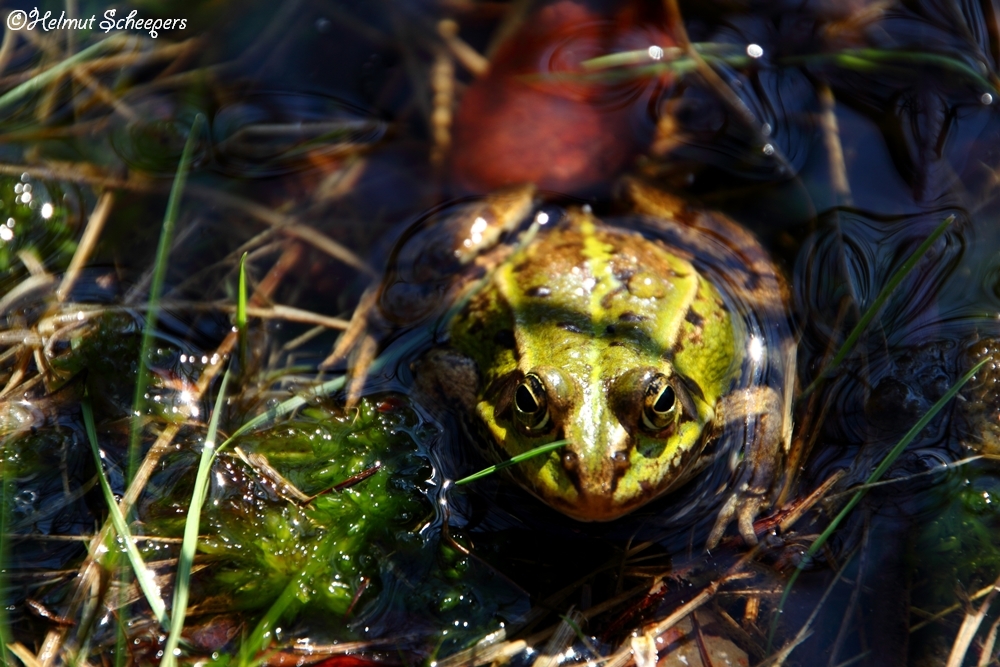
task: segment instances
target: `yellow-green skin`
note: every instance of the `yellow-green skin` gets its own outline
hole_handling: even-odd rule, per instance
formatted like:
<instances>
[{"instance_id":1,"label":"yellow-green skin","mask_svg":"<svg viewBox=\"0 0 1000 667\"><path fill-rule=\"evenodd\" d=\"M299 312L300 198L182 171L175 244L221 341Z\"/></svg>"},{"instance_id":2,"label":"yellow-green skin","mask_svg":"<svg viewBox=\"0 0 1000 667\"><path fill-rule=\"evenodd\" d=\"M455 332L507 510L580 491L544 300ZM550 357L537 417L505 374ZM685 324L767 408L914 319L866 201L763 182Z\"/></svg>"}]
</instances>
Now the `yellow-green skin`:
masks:
<instances>
[{"instance_id":1,"label":"yellow-green skin","mask_svg":"<svg viewBox=\"0 0 1000 667\"><path fill-rule=\"evenodd\" d=\"M568 439L566 447L518 464L512 474L530 492L567 515L583 521L607 521L621 516L685 482L696 470L693 464L712 434L720 401L732 386L742 364L745 346L719 292L687 261L662 244L630 231L607 227L583 212L575 212L501 263L450 325L451 347L475 362L480 378L474 411L498 447L510 457L558 439ZM545 386L552 423L544 433L527 433L516 425L512 413L513 391L529 372L539 377ZM657 373L667 377L679 396L669 427L653 432L641 417L649 379Z\"/></svg>"}]
</instances>

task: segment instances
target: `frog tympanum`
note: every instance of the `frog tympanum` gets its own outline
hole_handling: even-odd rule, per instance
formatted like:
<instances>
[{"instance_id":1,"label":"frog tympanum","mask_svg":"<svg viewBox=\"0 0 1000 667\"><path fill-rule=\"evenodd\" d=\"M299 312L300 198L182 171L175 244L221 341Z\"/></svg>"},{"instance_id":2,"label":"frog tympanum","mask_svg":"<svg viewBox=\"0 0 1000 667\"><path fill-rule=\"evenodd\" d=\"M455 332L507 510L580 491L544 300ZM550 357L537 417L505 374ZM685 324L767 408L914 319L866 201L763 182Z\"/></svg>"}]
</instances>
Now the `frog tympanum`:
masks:
<instances>
[{"instance_id":1,"label":"frog tympanum","mask_svg":"<svg viewBox=\"0 0 1000 667\"><path fill-rule=\"evenodd\" d=\"M723 216L702 211L636 181L625 184L633 216L603 223L582 207L547 213L535 207L533 188L516 188L489 197L448 222L457 243L446 250L458 266L453 280L435 292L449 309L442 319L438 345L413 366L419 382L435 385L434 395L461 409L480 434L486 457L498 461L563 438L566 446L507 468L511 477L546 504L579 521L611 521L687 483L709 465L729 466L727 488L718 491L723 506L707 542L713 546L733 518L746 542L755 542L754 518L772 504L790 434L790 384L794 374L793 339L787 313L785 283L763 249L749 233ZM518 222L535 220L520 236L510 231ZM390 280L383 288L383 297L401 285Z\"/></svg>"}]
</instances>

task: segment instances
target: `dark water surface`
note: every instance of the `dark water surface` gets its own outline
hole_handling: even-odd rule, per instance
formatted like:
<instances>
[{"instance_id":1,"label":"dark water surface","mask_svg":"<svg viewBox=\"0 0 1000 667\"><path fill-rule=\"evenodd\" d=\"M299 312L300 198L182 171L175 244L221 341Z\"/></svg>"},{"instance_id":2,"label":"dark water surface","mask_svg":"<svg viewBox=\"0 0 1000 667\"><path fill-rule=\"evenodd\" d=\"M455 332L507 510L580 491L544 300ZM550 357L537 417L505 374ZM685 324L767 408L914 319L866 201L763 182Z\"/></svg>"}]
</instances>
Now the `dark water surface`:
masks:
<instances>
[{"instance_id":1,"label":"dark water surface","mask_svg":"<svg viewBox=\"0 0 1000 667\"><path fill-rule=\"evenodd\" d=\"M249 436L215 463L203 522L182 661L236 662L268 609L278 618L263 637L266 661L484 664L495 658L459 652L488 635L516 665L593 662L630 647L636 664L722 664L722 654L756 665L810 627L785 664L947 664L995 664L998 617L990 590L1000 571L1000 484L991 457L1000 452L1000 366L991 360L930 422L812 560L802 555L895 444L974 365L1000 351L1000 205L995 194L1000 157L1000 13L987 2L775 2L302 0L295 2L135 2L115 16L186 20L183 30L72 31L8 28L0 52L0 436L4 459L2 571L5 659L44 664L147 664L161 659L166 635L130 578L117 541L89 545L107 518L80 406L93 404L105 470L119 499L151 450L150 481L128 518L169 605L193 477L225 361L234 359L234 378L220 428L227 436L252 417L358 363L360 346L320 371L355 309L388 266L401 288L379 299L380 355L357 409L338 391ZM613 524L583 525L558 515L499 476L457 490L444 483L485 466L454 416L432 401L411 403L412 363L432 344L428 327L412 325L443 305L454 258L444 220L501 188L533 182L547 216L585 205L604 218L629 214L621 192L630 177L731 217L757 235L789 282L789 311L798 334L798 388L811 386L886 285L945 218L955 218L884 303L842 363L796 405L789 510L836 474L835 485L792 527L762 517L763 546L735 578L719 581L748 551L734 531L712 555L702 549L718 503L682 522L669 520L676 494ZM194 151L170 249L152 346L141 360L141 336L170 187L192 126ZM230 339L240 257L245 251L252 304L246 352ZM654 636L650 628L709 588L717 594L685 626ZM36 9L101 19L110 6L80 0ZM957 638L967 610L983 612L966 650ZM149 378L137 421L134 402L140 367ZM17 21L36 6L18 2L0 7ZM343 482L347 490L295 501L289 487L317 495ZM781 591L798 565L803 571L780 611ZM110 41L69 68L67 59L109 37ZM88 544L103 564L87 568Z\"/></svg>"}]
</instances>

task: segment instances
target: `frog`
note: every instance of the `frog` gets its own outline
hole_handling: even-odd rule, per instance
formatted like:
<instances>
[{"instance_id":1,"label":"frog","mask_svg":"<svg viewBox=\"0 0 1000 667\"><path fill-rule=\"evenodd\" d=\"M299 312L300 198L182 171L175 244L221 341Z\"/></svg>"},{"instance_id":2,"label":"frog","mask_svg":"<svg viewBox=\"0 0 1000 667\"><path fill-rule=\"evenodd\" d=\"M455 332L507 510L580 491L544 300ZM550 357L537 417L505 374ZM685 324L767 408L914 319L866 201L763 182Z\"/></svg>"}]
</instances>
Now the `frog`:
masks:
<instances>
[{"instance_id":1,"label":"frog","mask_svg":"<svg viewBox=\"0 0 1000 667\"><path fill-rule=\"evenodd\" d=\"M391 299L408 280L395 273L385 281L379 299L383 312L398 311L404 303L437 321L434 345L411 366L421 393L458 411L484 458L499 463L548 443L564 441L563 446L504 469L509 478L548 506L579 522L612 522L684 486L712 465L726 467L725 487L712 492L722 503L705 544L715 547L733 520L746 544L757 544L754 520L773 505L785 474L783 466L791 441L795 343L788 305L788 287L779 269L751 233L722 214L705 210L636 179L622 184L626 219L600 220L586 206L542 210L533 186L520 186L488 196L450 216L422 245L437 252L424 266L422 279L433 284L435 308L410 297ZM425 275L430 264L437 266L432 281Z\"/></svg>"}]
</instances>

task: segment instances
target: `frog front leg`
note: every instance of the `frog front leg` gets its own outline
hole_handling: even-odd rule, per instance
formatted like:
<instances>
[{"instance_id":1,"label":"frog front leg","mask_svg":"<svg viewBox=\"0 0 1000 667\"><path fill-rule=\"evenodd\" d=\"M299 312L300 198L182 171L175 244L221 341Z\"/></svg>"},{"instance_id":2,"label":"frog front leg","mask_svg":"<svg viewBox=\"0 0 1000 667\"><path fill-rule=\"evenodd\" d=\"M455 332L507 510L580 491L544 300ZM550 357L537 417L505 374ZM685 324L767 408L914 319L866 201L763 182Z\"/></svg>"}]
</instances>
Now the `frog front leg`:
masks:
<instances>
[{"instance_id":1,"label":"frog front leg","mask_svg":"<svg viewBox=\"0 0 1000 667\"><path fill-rule=\"evenodd\" d=\"M768 386L756 386L732 392L721 400L718 409L720 413L722 429L737 428L744 430L746 441L736 484L720 510L707 542L708 549L714 548L719 542L727 526L735 519L740 534L748 545L756 545L757 539L753 524L759 514L770 507L775 496L790 438L790 406L781 393Z\"/></svg>"}]
</instances>

